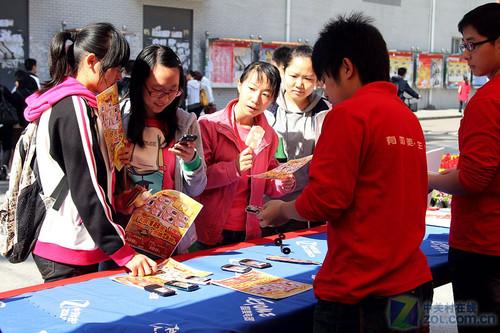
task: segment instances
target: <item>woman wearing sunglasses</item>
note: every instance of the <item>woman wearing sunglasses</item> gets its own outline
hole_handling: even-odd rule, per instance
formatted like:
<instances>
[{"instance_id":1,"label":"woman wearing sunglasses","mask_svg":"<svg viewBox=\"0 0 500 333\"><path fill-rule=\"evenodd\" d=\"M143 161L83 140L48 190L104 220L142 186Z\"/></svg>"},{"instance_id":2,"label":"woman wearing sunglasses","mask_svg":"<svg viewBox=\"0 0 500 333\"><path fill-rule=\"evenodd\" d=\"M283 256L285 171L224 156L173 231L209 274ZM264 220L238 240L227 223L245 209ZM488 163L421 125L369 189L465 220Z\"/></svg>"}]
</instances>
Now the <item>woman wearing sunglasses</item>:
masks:
<instances>
[{"instance_id":1,"label":"woman wearing sunglasses","mask_svg":"<svg viewBox=\"0 0 500 333\"><path fill-rule=\"evenodd\" d=\"M124 126L130 145L127 158L129 165L127 169L128 178L133 185L141 185L153 193L166 189L174 189L190 196L196 196L202 193L206 184L206 167L203 158L203 148L197 120L195 114L190 114L179 108L180 101L184 84L184 75L182 66L178 57L170 48L158 45L150 45L142 50L135 61L131 76L130 91L130 103L126 100L123 105L124 119ZM186 252L188 247L194 242L196 234L193 226L178 246L178 252ZM191 134L190 138L195 141L178 141L186 134Z\"/></svg>"}]
</instances>

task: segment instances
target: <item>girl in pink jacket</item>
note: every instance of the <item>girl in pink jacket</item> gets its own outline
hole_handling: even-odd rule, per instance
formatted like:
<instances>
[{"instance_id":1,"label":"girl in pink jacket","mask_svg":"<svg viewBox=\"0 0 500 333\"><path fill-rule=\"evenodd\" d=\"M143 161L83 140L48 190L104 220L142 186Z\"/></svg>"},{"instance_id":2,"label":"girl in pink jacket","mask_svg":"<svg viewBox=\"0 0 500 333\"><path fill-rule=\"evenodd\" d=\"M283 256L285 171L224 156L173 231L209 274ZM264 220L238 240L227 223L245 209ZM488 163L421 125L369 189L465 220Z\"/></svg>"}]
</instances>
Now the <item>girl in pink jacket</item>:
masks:
<instances>
[{"instance_id":1,"label":"girl in pink jacket","mask_svg":"<svg viewBox=\"0 0 500 333\"><path fill-rule=\"evenodd\" d=\"M232 101L222 110L199 118L205 159L207 166L207 185L205 190L197 199L205 206L195 222L200 247L207 247L229 244L260 237L261 233L259 223L255 214L247 213L245 209L249 205L262 206L264 193L275 198L293 190L296 181L293 176L280 180L259 179L248 176L267 171L276 167L278 163L274 157L278 142L277 135L267 121L263 113L277 97L281 81L279 71L275 66L262 62L254 62L246 67L238 83L239 98ZM265 131L262 139L254 144L244 144L253 126L259 126Z\"/></svg>"}]
</instances>

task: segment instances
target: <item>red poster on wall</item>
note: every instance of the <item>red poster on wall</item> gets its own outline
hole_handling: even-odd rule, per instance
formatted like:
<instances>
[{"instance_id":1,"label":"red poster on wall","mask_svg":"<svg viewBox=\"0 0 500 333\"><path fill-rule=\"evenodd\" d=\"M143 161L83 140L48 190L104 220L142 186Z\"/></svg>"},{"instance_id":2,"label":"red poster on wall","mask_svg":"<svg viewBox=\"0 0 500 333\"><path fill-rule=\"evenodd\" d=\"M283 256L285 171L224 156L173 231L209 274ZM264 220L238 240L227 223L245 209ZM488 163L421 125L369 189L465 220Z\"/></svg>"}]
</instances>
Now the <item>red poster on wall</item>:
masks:
<instances>
[{"instance_id":1,"label":"red poster on wall","mask_svg":"<svg viewBox=\"0 0 500 333\"><path fill-rule=\"evenodd\" d=\"M443 55L441 54L420 53L418 56L417 64L416 83L416 87L420 89L425 89L438 88L443 86L443 72L444 66Z\"/></svg>"},{"instance_id":2,"label":"red poster on wall","mask_svg":"<svg viewBox=\"0 0 500 333\"><path fill-rule=\"evenodd\" d=\"M252 62L252 52L251 43L244 41L222 40L214 40L210 42L209 72L210 78L214 86L236 86L236 84L245 67Z\"/></svg>"}]
</instances>

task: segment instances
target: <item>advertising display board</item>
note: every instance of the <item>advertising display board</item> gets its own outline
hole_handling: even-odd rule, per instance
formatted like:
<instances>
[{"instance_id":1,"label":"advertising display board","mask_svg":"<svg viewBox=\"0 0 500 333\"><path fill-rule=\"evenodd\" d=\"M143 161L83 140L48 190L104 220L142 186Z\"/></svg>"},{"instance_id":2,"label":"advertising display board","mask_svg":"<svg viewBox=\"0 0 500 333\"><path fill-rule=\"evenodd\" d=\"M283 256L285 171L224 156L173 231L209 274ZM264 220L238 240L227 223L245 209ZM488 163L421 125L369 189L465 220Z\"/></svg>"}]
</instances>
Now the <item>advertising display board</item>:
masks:
<instances>
[{"instance_id":1,"label":"advertising display board","mask_svg":"<svg viewBox=\"0 0 500 333\"><path fill-rule=\"evenodd\" d=\"M414 66L413 53L405 51L389 51L390 69L390 77L398 76L397 69L403 67L407 69L407 73L405 78L410 86L413 86L414 76Z\"/></svg>"},{"instance_id":2,"label":"advertising display board","mask_svg":"<svg viewBox=\"0 0 500 333\"><path fill-rule=\"evenodd\" d=\"M416 87L419 89L424 89L439 88L443 86L443 82L444 60L442 54L421 53L417 55Z\"/></svg>"},{"instance_id":3,"label":"advertising display board","mask_svg":"<svg viewBox=\"0 0 500 333\"><path fill-rule=\"evenodd\" d=\"M446 87L449 89L458 89L458 83L462 82L464 77L465 76L470 79L471 73L468 65L466 60L460 56L448 56L446 60Z\"/></svg>"}]
</instances>

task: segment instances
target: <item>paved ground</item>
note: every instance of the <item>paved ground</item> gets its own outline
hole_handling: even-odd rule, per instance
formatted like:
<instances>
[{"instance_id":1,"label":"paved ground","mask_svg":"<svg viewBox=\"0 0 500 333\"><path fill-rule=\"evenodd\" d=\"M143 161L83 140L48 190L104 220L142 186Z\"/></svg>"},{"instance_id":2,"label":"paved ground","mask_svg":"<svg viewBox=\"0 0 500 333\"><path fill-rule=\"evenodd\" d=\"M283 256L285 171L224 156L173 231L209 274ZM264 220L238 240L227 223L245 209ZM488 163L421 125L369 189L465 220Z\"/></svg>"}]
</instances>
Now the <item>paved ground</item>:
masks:
<instances>
[{"instance_id":1,"label":"paved ground","mask_svg":"<svg viewBox=\"0 0 500 333\"><path fill-rule=\"evenodd\" d=\"M421 124L426 136L427 142L427 149L438 148L436 147L444 146L446 150L452 153L457 153L457 132L461 116L456 109L451 109L447 110L421 110L416 113L417 117L421 120ZM4 258L0 256L0 292L24 287L36 284L42 283L40 276L35 264L31 258L25 262L20 264L11 264ZM444 305L453 303L453 297L450 283L434 290L435 291L433 304L439 304ZM431 333L456 333L456 326L438 325L431 325ZM0 202L3 202L4 194L8 187L7 181L0 181Z\"/></svg>"}]
</instances>

